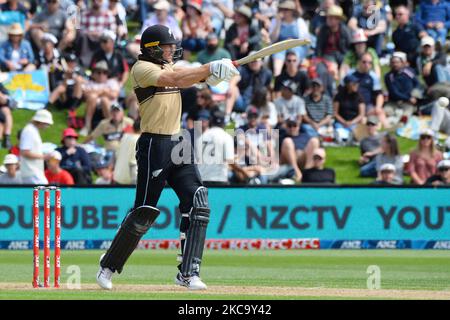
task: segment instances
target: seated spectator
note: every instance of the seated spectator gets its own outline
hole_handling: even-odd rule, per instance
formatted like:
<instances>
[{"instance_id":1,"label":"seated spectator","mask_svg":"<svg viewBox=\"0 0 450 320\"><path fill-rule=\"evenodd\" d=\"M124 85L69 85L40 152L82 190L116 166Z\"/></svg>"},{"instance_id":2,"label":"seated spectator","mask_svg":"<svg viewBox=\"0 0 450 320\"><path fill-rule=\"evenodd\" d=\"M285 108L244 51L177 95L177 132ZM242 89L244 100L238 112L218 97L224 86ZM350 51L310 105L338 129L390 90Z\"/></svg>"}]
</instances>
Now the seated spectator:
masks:
<instances>
[{"instance_id":1,"label":"seated spectator","mask_svg":"<svg viewBox=\"0 0 450 320\"><path fill-rule=\"evenodd\" d=\"M45 175L48 181L48 184L55 185L73 185L74 181L70 173L60 167L60 163L62 159L61 153L55 150L49 154L47 161L47 168L45 171Z\"/></svg>"},{"instance_id":2,"label":"seated spectator","mask_svg":"<svg viewBox=\"0 0 450 320\"><path fill-rule=\"evenodd\" d=\"M318 36L321 27L326 24L326 15L328 10L331 6L336 5L336 1L334 0L322 0L324 1L320 1L319 7L315 10L315 15L312 17L311 22L311 29L314 35Z\"/></svg>"},{"instance_id":3,"label":"seated spectator","mask_svg":"<svg viewBox=\"0 0 450 320\"><path fill-rule=\"evenodd\" d=\"M432 129L427 129L421 132L417 148L410 153L409 165L408 169L411 177L411 184L421 185L425 184L426 180L434 174L436 173L436 169L437 165L443 158L442 153L438 150L436 150L433 139L434 137L434 133Z\"/></svg>"},{"instance_id":4,"label":"seated spectator","mask_svg":"<svg viewBox=\"0 0 450 320\"><path fill-rule=\"evenodd\" d=\"M437 171L436 174L427 179L426 184L427 185L439 186L442 185L450 185L450 160L442 160L438 163L437 167Z\"/></svg>"},{"instance_id":5,"label":"seated spectator","mask_svg":"<svg viewBox=\"0 0 450 320\"><path fill-rule=\"evenodd\" d=\"M85 127L80 131L80 135L86 136L96 124L92 122L95 111L99 106L102 111L103 118L109 118L112 104L117 102L117 99L119 95L120 87L118 81L114 78L108 79L109 72L109 68L106 61L98 61L93 68L92 79L84 85L84 94L86 102Z\"/></svg>"},{"instance_id":6,"label":"seated spectator","mask_svg":"<svg viewBox=\"0 0 450 320\"><path fill-rule=\"evenodd\" d=\"M225 19L227 18L232 19L234 14L233 6L234 4L232 0L203 0L202 10L210 16L213 29L216 34L219 35L224 27Z\"/></svg>"},{"instance_id":7,"label":"seated spectator","mask_svg":"<svg viewBox=\"0 0 450 320\"><path fill-rule=\"evenodd\" d=\"M20 138L20 166L23 184L47 184L47 180L44 171L44 161L49 158L48 154L44 156L42 141L39 131L47 128L54 123L52 115L48 110L43 109L36 112L29 123L22 130Z\"/></svg>"},{"instance_id":8,"label":"seated spectator","mask_svg":"<svg viewBox=\"0 0 450 320\"><path fill-rule=\"evenodd\" d=\"M333 121L333 109L332 100L324 92L323 82L318 78L316 78L311 81L312 85L312 92L304 100L306 113L303 118L302 130L309 134L311 137L324 135L328 131L328 127L332 125Z\"/></svg>"},{"instance_id":9,"label":"seated spectator","mask_svg":"<svg viewBox=\"0 0 450 320\"><path fill-rule=\"evenodd\" d=\"M113 175L113 167L112 163L106 162L100 162L95 165L95 171L98 176L98 177L95 181L95 185L109 185L114 184Z\"/></svg>"},{"instance_id":10,"label":"seated spectator","mask_svg":"<svg viewBox=\"0 0 450 320\"><path fill-rule=\"evenodd\" d=\"M281 90L281 96L274 101L278 116L278 123L282 124L285 120L290 119L297 119L300 123L302 120L302 118L306 113L304 100L295 94L297 90L297 84L290 80L286 80L282 83Z\"/></svg>"},{"instance_id":11,"label":"seated spectator","mask_svg":"<svg viewBox=\"0 0 450 320\"><path fill-rule=\"evenodd\" d=\"M55 47L57 43L56 37L49 33L44 33L41 38L41 49L37 58L36 64L38 69L44 69L48 73L49 81L49 86L51 91L55 89L58 83L62 79L63 75L63 68L60 62L61 57L59 51Z\"/></svg>"},{"instance_id":12,"label":"seated spectator","mask_svg":"<svg viewBox=\"0 0 450 320\"><path fill-rule=\"evenodd\" d=\"M127 13L123 5L120 0L109 0L103 5L103 9L109 11L114 16L117 25L117 29L112 30L117 36L117 40L124 40L128 37L127 18Z\"/></svg>"},{"instance_id":13,"label":"seated spectator","mask_svg":"<svg viewBox=\"0 0 450 320\"><path fill-rule=\"evenodd\" d=\"M360 149L361 155L359 161L360 166L361 164L360 173L361 177L377 177L376 164L375 159L376 155L382 152L381 145L382 136L379 132L380 127L379 123L379 119L375 116L369 116L367 119L366 124L368 136L364 137L360 142Z\"/></svg>"},{"instance_id":14,"label":"seated spectator","mask_svg":"<svg viewBox=\"0 0 450 320\"><path fill-rule=\"evenodd\" d=\"M326 24L321 27L317 37L316 50L316 54L318 57L322 57L338 66L342 63L344 56L350 47L351 39L351 33L349 28L345 25L344 20L343 9L335 4L328 9L326 17Z\"/></svg>"},{"instance_id":15,"label":"seated spectator","mask_svg":"<svg viewBox=\"0 0 450 320\"><path fill-rule=\"evenodd\" d=\"M92 56L99 47L100 38L104 30L117 31L117 26L116 19L110 11L102 9L103 0L92 0L90 8L82 11L80 22L81 28L78 29L75 47L77 51L77 54L80 58L81 65L85 67L89 66Z\"/></svg>"},{"instance_id":16,"label":"seated spectator","mask_svg":"<svg viewBox=\"0 0 450 320\"><path fill-rule=\"evenodd\" d=\"M208 120L204 119L209 123L209 126L202 126L202 132L195 142L196 160L200 160L198 166L199 172L201 177L204 182L218 184L228 183L229 168L229 164L232 164L234 160L234 150L233 139L224 129L224 113L218 110L211 112L211 116Z\"/></svg>"},{"instance_id":17,"label":"seated spectator","mask_svg":"<svg viewBox=\"0 0 450 320\"><path fill-rule=\"evenodd\" d=\"M24 1L14 0L8 0L4 1L1 1L0 8L0 12L17 12L20 16L20 21L22 21L26 31L28 31L30 23L31 22L29 22L32 17L31 13L29 9L24 3L21 3Z\"/></svg>"},{"instance_id":18,"label":"seated spectator","mask_svg":"<svg viewBox=\"0 0 450 320\"><path fill-rule=\"evenodd\" d=\"M302 97L310 91L310 85L309 80L307 74L303 71L299 69L299 60L295 52L289 51L286 53L285 66L279 75L275 77L274 90L274 94L275 98L279 98L283 80L290 80L297 84L297 89L295 94Z\"/></svg>"},{"instance_id":19,"label":"seated spectator","mask_svg":"<svg viewBox=\"0 0 450 320\"><path fill-rule=\"evenodd\" d=\"M217 108L216 104L212 98L211 92L209 88L204 88L196 92L196 103L195 107L190 110L187 115L186 120L186 129L190 129L194 128L194 121L198 121L198 115L201 110L205 110L212 111Z\"/></svg>"},{"instance_id":20,"label":"seated spectator","mask_svg":"<svg viewBox=\"0 0 450 320\"><path fill-rule=\"evenodd\" d=\"M379 180L381 177L381 169L382 165L388 163L394 165L395 169L395 176L393 180L393 184L403 184L403 169L404 165L403 162L402 157L399 152L398 144L397 140L394 136L389 134L385 134L381 141L381 146L382 152L378 154L375 159L376 163L377 176Z\"/></svg>"},{"instance_id":21,"label":"seated spectator","mask_svg":"<svg viewBox=\"0 0 450 320\"><path fill-rule=\"evenodd\" d=\"M353 14L348 23L349 27L353 30L356 30L361 27L368 39L367 46L374 48L379 57L381 54L385 33L387 29L386 14L384 8L380 8L375 0L363 0L361 5L356 5Z\"/></svg>"},{"instance_id":22,"label":"seated spectator","mask_svg":"<svg viewBox=\"0 0 450 320\"><path fill-rule=\"evenodd\" d=\"M76 185L86 185L92 183L91 174L91 164L89 156L85 150L81 147L77 145L78 135L74 129L70 128L66 128L63 132L62 137L62 146L56 149L62 156L60 164L61 168L62 168L70 173Z\"/></svg>"},{"instance_id":23,"label":"seated spectator","mask_svg":"<svg viewBox=\"0 0 450 320\"><path fill-rule=\"evenodd\" d=\"M435 42L433 38L427 36L421 39L421 50L416 63L419 72L422 76L425 83L427 87L427 94L434 99L438 99L433 93L433 86L439 86L440 84L450 80L450 76L448 72L445 68L446 64L446 55L440 51L436 51ZM450 96L450 89L448 83L446 86L446 95Z\"/></svg>"},{"instance_id":24,"label":"seated spectator","mask_svg":"<svg viewBox=\"0 0 450 320\"><path fill-rule=\"evenodd\" d=\"M209 33L213 31L210 18L207 14L203 14L201 6L202 0L188 0L186 3L185 16L181 23L181 28L183 35L183 39L181 44L184 50L186 60L189 60L190 52L198 52L202 50L206 47L206 38Z\"/></svg>"},{"instance_id":25,"label":"seated spectator","mask_svg":"<svg viewBox=\"0 0 450 320\"><path fill-rule=\"evenodd\" d=\"M449 99L446 97L441 97L433 104L432 115L432 120L430 128L435 132L438 133L440 132L450 136L450 118ZM450 142L449 145L450 147Z\"/></svg>"},{"instance_id":26,"label":"seated spectator","mask_svg":"<svg viewBox=\"0 0 450 320\"><path fill-rule=\"evenodd\" d=\"M379 175L376 180L372 183L375 185L384 185L386 186L399 184L395 182L396 172L396 168L393 164L389 163L386 163L380 166Z\"/></svg>"},{"instance_id":27,"label":"seated spectator","mask_svg":"<svg viewBox=\"0 0 450 320\"><path fill-rule=\"evenodd\" d=\"M375 72L378 77L381 77L381 67L379 59L377 54L375 50L367 45L368 38L366 36L363 29L357 29L352 33L352 37L350 49L345 55L342 63L339 70L340 79L342 79L347 75L350 70L357 68L358 62L364 53L368 53L371 55L373 63L371 66L371 70Z\"/></svg>"},{"instance_id":28,"label":"seated spectator","mask_svg":"<svg viewBox=\"0 0 450 320\"><path fill-rule=\"evenodd\" d=\"M227 119L233 110L237 112L244 112L250 103L256 89L263 87L270 89L272 78L272 72L267 68L263 66L261 59L249 63L239 68L240 76L233 78L230 82L230 90L229 88L230 95L226 102L226 107L225 111L226 115L226 123Z\"/></svg>"},{"instance_id":29,"label":"seated spectator","mask_svg":"<svg viewBox=\"0 0 450 320\"><path fill-rule=\"evenodd\" d=\"M259 50L260 46L261 37L259 29L251 23L252 19L252 12L250 8L245 5L242 5L235 10L234 19L234 23L227 29L225 37L224 46L228 51L231 54L232 60L236 60L246 56L252 51Z\"/></svg>"},{"instance_id":30,"label":"seated spectator","mask_svg":"<svg viewBox=\"0 0 450 320\"><path fill-rule=\"evenodd\" d=\"M202 64L205 64L215 60L227 59L231 59L231 55L226 49L219 46L219 39L216 33L213 32L207 35L206 42L206 48L200 51L197 56L197 61Z\"/></svg>"},{"instance_id":31,"label":"seated spectator","mask_svg":"<svg viewBox=\"0 0 450 320\"><path fill-rule=\"evenodd\" d=\"M266 122L272 128L276 126L278 122L277 110L275 105L270 99L270 93L265 86L255 91L250 104L246 111L247 113L250 109L255 108L258 110L259 116L258 122Z\"/></svg>"},{"instance_id":32,"label":"seated spectator","mask_svg":"<svg viewBox=\"0 0 450 320\"><path fill-rule=\"evenodd\" d=\"M0 82L0 135L1 147L6 149L10 149L12 145L11 146L11 141L10 136L12 131L13 125L13 119L11 110L15 108L17 103L14 99L10 97L7 89Z\"/></svg>"},{"instance_id":33,"label":"seated spectator","mask_svg":"<svg viewBox=\"0 0 450 320\"><path fill-rule=\"evenodd\" d=\"M119 49L115 49L116 36L114 32L110 30L104 30L100 38L100 49L95 52L92 58L90 65L90 69L94 69L97 63L101 61L106 61L108 67L109 73L108 78L115 78L118 82L120 87L124 87L129 75L129 67L127 62L123 56Z\"/></svg>"},{"instance_id":34,"label":"seated spectator","mask_svg":"<svg viewBox=\"0 0 450 320\"><path fill-rule=\"evenodd\" d=\"M118 103L114 103L111 109L111 117L106 119L102 120L91 134L86 137L84 143L89 143L90 141L95 140L101 136L105 139L105 149L107 150L116 152L119 148L119 144L121 140L125 130L133 125L133 120L129 118L124 116L124 112L122 107Z\"/></svg>"},{"instance_id":35,"label":"seated spectator","mask_svg":"<svg viewBox=\"0 0 450 320\"><path fill-rule=\"evenodd\" d=\"M407 61L406 53L401 52L394 52L390 62L391 70L387 73L386 73L384 78L388 93L389 100L384 107L386 115L392 124L397 124L403 117L410 118L417 108L417 99L412 94L414 89L419 89L420 84L413 70L406 65Z\"/></svg>"},{"instance_id":36,"label":"seated spectator","mask_svg":"<svg viewBox=\"0 0 450 320\"><path fill-rule=\"evenodd\" d=\"M76 35L76 30L70 18L69 20L65 10L60 7L60 0L46 0L46 5L33 19L30 28L30 35L33 42L39 49L43 49L41 41L45 33L51 33L57 40L55 46L59 43L58 48L59 50L63 50L72 45Z\"/></svg>"},{"instance_id":37,"label":"seated spectator","mask_svg":"<svg viewBox=\"0 0 450 320\"><path fill-rule=\"evenodd\" d=\"M80 105L83 94L83 88L84 80L81 68L79 66L75 54L67 54L62 60L66 63L62 63L62 78L59 82L56 87L51 93L49 99L49 104L54 104L59 109L68 109L69 111L73 111Z\"/></svg>"},{"instance_id":38,"label":"seated spectator","mask_svg":"<svg viewBox=\"0 0 450 320\"><path fill-rule=\"evenodd\" d=\"M334 125L336 132L337 141L341 143L346 142L348 143L352 141L353 131L357 125L363 122L365 111L365 106L363 98L359 92L359 79L352 74L345 77L343 81L345 86L340 86L337 94L334 98L333 104L335 121Z\"/></svg>"},{"instance_id":39,"label":"seated spectator","mask_svg":"<svg viewBox=\"0 0 450 320\"><path fill-rule=\"evenodd\" d=\"M395 50L403 52L407 54L407 60L411 67L416 67L416 61L419 50L421 38L422 38L428 35L420 24L410 19L410 10L406 6L402 5L395 8L395 19L397 23L397 27L392 35L392 39L395 45Z\"/></svg>"},{"instance_id":40,"label":"seated spectator","mask_svg":"<svg viewBox=\"0 0 450 320\"><path fill-rule=\"evenodd\" d=\"M21 175L19 170L18 172L19 166L19 160L17 156L13 154L7 154L4 159L3 164L6 168L6 173L0 175L0 184L22 184L22 180Z\"/></svg>"},{"instance_id":41,"label":"seated spectator","mask_svg":"<svg viewBox=\"0 0 450 320\"><path fill-rule=\"evenodd\" d=\"M315 137L310 137L308 134L300 132L301 120L295 118L289 119L285 123L287 136L282 140L281 145L280 164L287 164L293 167L295 172L295 180L298 182L302 180L302 169L312 167L314 162L313 159L314 150L318 148L320 144L319 140Z\"/></svg>"},{"instance_id":42,"label":"seated spectator","mask_svg":"<svg viewBox=\"0 0 450 320\"><path fill-rule=\"evenodd\" d=\"M30 42L24 38L24 31L19 23L15 23L10 26L8 33L8 40L0 44L0 66L2 71L33 71L37 67L33 64L35 59L33 51Z\"/></svg>"},{"instance_id":43,"label":"seated spectator","mask_svg":"<svg viewBox=\"0 0 450 320\"><path fill-rule=\"evenodd\" d=\"M450 8L447 1L442 0L423 0L420 4L415 17L417 22L421 24L426 31L435 41L439 41L441 45L445 44L448 31L450 24Z\"/></svg>"},{"instance_id":44,"label":"seated spectator","mask_svg":"<svg viewBox=\"0 0 450 320\"><path fill-rule=\"evenodd\" d=\"M140 121L138 120L134 122L132 127L132 131L124 134L120 142L118 149L116 153L116 161L113 174L115 182L122 185L131 184L135 185L137 181L137 162L135 154L136 143L140 136Z\"/></svg>"},{"instance_id":45,"label":"seated spectator","mask_svg":"<svg viewBox=\"0 0 450 320\"><path fill-rule=\"evenodd\" d=\"M273 43L289 39L301 39L310 40L310 35L305 20L301 17L297 6L295 2L291 0L282 1L278 6L278 13L272 21L272 24L269 30L270 38ZM272 56L273 60L273 68L274 76L280 76L286 55L286 51L276 53ZM290 49L297 55L300 62L306 57L310 46L304 45Z\"/></svg>"},{"instance_id":46,"label":"seated spectator","mask_svg":"<svg viewBox=\"0 0 450 320\"><path fill-rule=\"evenodd\" d=\"M365 116L376 115L384 126L387 127L385 113L383 108L384 100L380 79L372 69L373 61L372 56L368 53L364 53L358 62L357 68L354 72L350 71L352 76L357 78L359 83L358 90L362 97L365 105Z\"/></svg>"},{"instance_id":47,"label":"seated spectator","mask_svg":"<svg viewBox=\"0 0 450 320\"><path fill-rule=\"evenodd\" d=\"M313 151L313 166L310 168L304 170L303 173L302 183L322 183L335 184L335 171L332 169L324 167L326 158L326 153L324 148L318 148Z\"/></svg>"}]
</instances>

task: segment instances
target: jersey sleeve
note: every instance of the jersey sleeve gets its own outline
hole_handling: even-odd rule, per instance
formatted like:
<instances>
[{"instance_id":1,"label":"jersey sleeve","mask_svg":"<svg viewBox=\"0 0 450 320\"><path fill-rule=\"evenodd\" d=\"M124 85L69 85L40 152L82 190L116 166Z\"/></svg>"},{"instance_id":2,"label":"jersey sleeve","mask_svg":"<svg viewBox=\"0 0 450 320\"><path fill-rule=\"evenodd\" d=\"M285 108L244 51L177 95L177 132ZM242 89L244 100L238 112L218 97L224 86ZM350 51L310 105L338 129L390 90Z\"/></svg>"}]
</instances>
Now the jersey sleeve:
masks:
<instances>
[{"instance_id":1,"label":"jersey sleeve","mask_svg":"<svg viewBox=\"0 0 450 320\"><path fill-rule=\"evenodd\" d=\"M137 85L140 87L145 88L151 86L156 86L158 80L161 74L165 70L162 70L155 65L148 63L139 63L133 70L133 76Z\"/></svg>"}]
</instances>

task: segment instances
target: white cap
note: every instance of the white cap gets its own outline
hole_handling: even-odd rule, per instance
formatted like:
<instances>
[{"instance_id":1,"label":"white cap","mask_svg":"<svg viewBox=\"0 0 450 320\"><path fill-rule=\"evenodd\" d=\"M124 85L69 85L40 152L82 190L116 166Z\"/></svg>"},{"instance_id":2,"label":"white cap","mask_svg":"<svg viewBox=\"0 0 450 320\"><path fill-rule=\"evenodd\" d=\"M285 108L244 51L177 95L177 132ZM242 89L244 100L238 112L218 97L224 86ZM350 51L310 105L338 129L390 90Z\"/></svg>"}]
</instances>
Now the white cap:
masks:
<instances>
[{"instance_id":1,"label":"white cap","mask_svg":"<svg viewBox=\"0 0 450 320\"><path fill-rule=\"evenodd\" d=\"M49 33L45 33L42 37L41 41L48 41L54 44L55 46L58 42L57 38L53 35L54 34Z\"/></svg>"},{"instance_id":2,"label":"white cap","mask_svg":"<svg viewBox=\"0 0 450 320\"><path fill-rule=\"evenodd\" d=\"M433 137L435 136L435 134L433 130L429 128L425 128L420 131L420 135L423 136L421 135Z\"/></svg>"},{"instance_id":3,"label":"white cap","mask_svg":"<svg viewBox=\"0 0 450 320\"><path fill-rule=\"evenodd\" d=\"M32 119L32 121L35 121L51 125L53 124L53 119L52 115L49 111L45 109L41 109L36 112Z\"/></svg>"},{"instance_id":4,"label":"white cap","mask_svg":"<svg viewBox=\"0 0 450 320\"><path fill-rule=\"evenodd\" d=\"M380 168L380 172L385 171L390 171L395 172L396 170L395 166L392 164L390 163L387 163L383 164Z\"/></svg>"},{"instance_id":5,"label":"white cap","mask_svg":"<svg viewBox=\"0 0 450 320\"><path fill-rule=\"evenodd\" d=\"M407 56L406 53L399 51L397 51L392 54L392 58L397 58L403 61L404 62L408 61L407 60Z\"/></svg>"},{"instance_id":6,"label":"white cap","mask_svg":"<svg viewBox=\"0 0 450 320\"><path fill-rule=\"evenodd\" d=\"M168 1L164 0L161 0L154 4L153 8L156 10L162 10L169 11L170 9L170 3Z\"/></svg>"},{"instance_id":7,"label":"white cap","mask_svg":"<svg viewBox=\"0 0 450 320\"><path fill-rule=\"evenodd\" d=\"M112 31L108 29L105 29L102 33L100 38L106 39L105 38L112 40L114 42L115 42L117 37L115 33Z\"/></svg>"},{"instance_id":8,"label":"white cap","mask_svg":"<svg viewBox=\"0 0 450 320\"><path fill-rule=\"evenodd\" d=\"M445 159L447 160L441 160L437 165L437 167L438 169L443 168L450 168L450 159Z\"/></svg>"},{"instance_id":9,"label":"white cap","mask_svg":"<svg viewBox=\"0 0 450 320\"><path fill-rule=\"evenodd\" d=\"M450 102L448 98L446 97L440 97L437 101L437 105L443 108L446 108L448 106Z\"/></svg>"},{"instance_id":10,"label":"white cap","mask_svg":"<svg viewBox=\"0 0 450 320\"><path fill-rule=\"evenodd\" d=\"M426 36L421 39L421 46L423 46L428 45L432 47L435 45L435 41L432 37L428 36Z\"/></svg>"},{"instance_id":11,"label":"white cap","mask_svg":"<svg viewBox=\"0 0 450 320\"><path fill-rule=\"evenodd\" d=\"M4 159L4 160L3 164L5 165L12 164L18 164L19 162L19 160L17 156L13 154L7 154Z\"/></svg>"},{"instance_id":12,"label":"white cap","mask_svg":"<svg viewBox=\"0 0 450 320\"><path fill-rule=\"evenodd\" d=\"M54 151L50 152L50 157L51 159L55 159L59 161L63 160L62 159L62 156L60 152L56 150L52 150Z\"/></svg>"}]
</instances>

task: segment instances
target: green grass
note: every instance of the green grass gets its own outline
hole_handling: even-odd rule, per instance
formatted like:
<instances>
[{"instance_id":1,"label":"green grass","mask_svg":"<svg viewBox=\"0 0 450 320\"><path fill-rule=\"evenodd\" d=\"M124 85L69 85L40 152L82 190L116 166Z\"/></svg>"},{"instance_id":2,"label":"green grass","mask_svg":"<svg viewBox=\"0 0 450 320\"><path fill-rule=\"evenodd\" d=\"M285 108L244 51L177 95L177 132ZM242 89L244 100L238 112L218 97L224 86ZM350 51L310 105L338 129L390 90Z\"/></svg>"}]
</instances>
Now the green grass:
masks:
<instances>
[{"instance_id":1,"label":"green grass","mask_svg":"<svg viewBox=\"0 0 450 320\"><path fill-rule=\"evenodd\" d=\"M336 289L346 288L355 289L367 289L367 268L371 265L378 265L381 271L381 289L446 291L450 290L450 251L444 251L381 250L371 251L347 251L325 250L321 251L206 251L203 262L202 277L212 289L216 286L246 286L275 287L288 287ZM14 289L0 290L0 299L200 299L313 299L321 296L286 296L231 294L204 294L181 291L173 292L130 292L116 291L108 292L92 289L98 266L99 251L64 251L62 258L62 280L63 288L68 278L67 269L70 265L80 266L82 287L90 283L90 289L86 290L24 290ZM171 285L176 272L175 251L145 251L137 250L129 260L122 274L114 277L114 284L131 285ZM3 282L14 283L29 283L31 288L32 255L31 251L0 251L0 289Z\"/></svg>"}]
</instances>

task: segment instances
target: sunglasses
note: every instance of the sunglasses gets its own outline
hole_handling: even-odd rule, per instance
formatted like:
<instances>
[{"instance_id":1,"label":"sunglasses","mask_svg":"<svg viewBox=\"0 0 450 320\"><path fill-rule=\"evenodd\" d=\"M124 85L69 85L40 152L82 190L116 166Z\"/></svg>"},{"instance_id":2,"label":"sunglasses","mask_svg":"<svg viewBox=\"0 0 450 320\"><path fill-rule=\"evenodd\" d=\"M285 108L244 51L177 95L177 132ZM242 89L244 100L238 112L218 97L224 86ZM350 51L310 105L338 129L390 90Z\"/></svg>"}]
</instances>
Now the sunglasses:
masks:
<instances>
[{"instance_id":1,"label":"sunglasses","mask_svg":"<svg viewBox=\"0 0 450 320\"><path fill-rule=\"evenodd\" d=\"M53 4L58 3L58 0L47 0L46 2L49 4Z\"/></svg>"},{"instance_id":2,"label":"sunglasses","mask_svg":"<svg viewBox=\"0 0 450 320\"><path fill-rule=\"evenodd\" d=\"M317 155L314 155L313 158L313 160L319 161L323 160L323 158Z\"/></svg>"},{"instance_id":3,"label":"sunglasses","mask_svg":"<svg viewBox=\"0 0 450 320\"><path fill-rule=\"evenodd\" d=\"M297 60L285 60L289 63L294 62L297 62Z\"/></svg>"},{"instance_id":4,"label":"sunglasses","mask_svg":"<svg viewBox=\"0 0 450 320\"><path fill-rule=\"evenodd\" d=\"M420 138L421 139L423 140L432 139L432 137L427 135L421 135Z\"/></svg>"},{"instance_id":5,"label":"sunglasses","mask_svg":"<svg viewBox=\"0 0 450 320\"><path fill-rule=\"evenodd\" d=\"M441 172L445 172L449 171L450 168L446 167L442 168L439 168L440 173Z\"/></svg>"},{"instance_id":6,"label":"sunglasses","mask_svg":"<svg viewBox=\"0 0 450 320\"><path fill-rule=\"evenodd\" d=\"M360 62L364 63L362 64L372 64L372 61L364 60Z\"/></svg>"},{"instance_id":7,"label":"sunglasses","mask_svg":"<svg viewBox=\"0 0 450 320\"><path fill-rule=\"evenodd\" d=\"M296 128L298 125L295 123L288 123L287 126L289 128Z\"/></svg>"},{"instance_id":8,"label":"sunglasses","mask_svg":"<svg viewBox=\"0 0 450 320\"><path fill-rule=\"evenodd\" d=\"M375 126L377 125L371 122L369 122L368 121L367 126Z\"/></svg>"},{"instance_id":9,"label":"sunglasses","mask_svg":"<svg viewBox=\"0 0 450 320\"><path fill-rule=\"evenodd\" d=\"M95 70L94 73L101 74L108 74L108 71L99 70Z\"/></svg>"}]
</instances>

